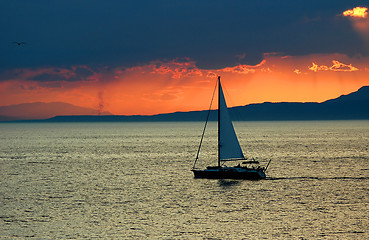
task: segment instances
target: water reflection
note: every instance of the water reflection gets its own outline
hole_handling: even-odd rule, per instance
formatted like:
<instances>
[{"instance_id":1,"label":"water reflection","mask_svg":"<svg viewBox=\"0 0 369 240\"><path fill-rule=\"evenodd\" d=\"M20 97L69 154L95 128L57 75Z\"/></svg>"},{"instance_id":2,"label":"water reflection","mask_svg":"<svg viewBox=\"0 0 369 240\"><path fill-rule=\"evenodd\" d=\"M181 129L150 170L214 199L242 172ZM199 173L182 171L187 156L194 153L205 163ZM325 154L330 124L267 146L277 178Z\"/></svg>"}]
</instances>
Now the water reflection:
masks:
<instances>
[{"instance_id":1,"label":"water reflection","mask_svg":"<svg viewBox=\"0 0 369 240\"><path fill-rule=\"evenodd\" d=\"M242 182L239 180L231 180L223 179L219 179L218 182L219 186L223 188L227 188L235 186L240 184Z\"/></svg>"},{"instance_id":2,"label":"water reflection","mask_svg":"<svg viewBox=\"0 0 369 240\"><path fill-rule=\"evenodd\" d=\"M315 177L303 176L301 177L268 177L264 180L305 180L303 179L312 180L369 180L369 177Z\"/></svg>"},{"instance_id":3,"label":"water reflection","mask_svg":"<svg viewBox=\"0 0 369 240\"><path fill-rule=\"evenodd\" d=\"M368 120L361 125L357 122L326 123L306 122L252 123L239 131L248 155L266 159L273 153L273 163L269 169L267 179L258 181L239 180L195 179L189 169L192 165L193 150L198 148L198 129L202 129L202 123L132 123L4 124L0 124L0 160L2 179L0 183L1 194L0 203L1 239L179 239L369 239L367 210L368 196L369 124ZM208 147L203 156L209 160L214 160L214 148Z\"/></svg>"}]
</instances>

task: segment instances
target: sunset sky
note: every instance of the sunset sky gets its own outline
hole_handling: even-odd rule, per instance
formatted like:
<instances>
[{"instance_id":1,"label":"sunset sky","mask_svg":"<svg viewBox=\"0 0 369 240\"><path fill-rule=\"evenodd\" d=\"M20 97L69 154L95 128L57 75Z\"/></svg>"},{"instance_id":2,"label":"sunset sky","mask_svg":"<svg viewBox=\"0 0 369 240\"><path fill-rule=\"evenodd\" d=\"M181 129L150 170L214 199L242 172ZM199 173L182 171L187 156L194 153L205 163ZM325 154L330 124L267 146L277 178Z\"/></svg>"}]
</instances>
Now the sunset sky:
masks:
<instances>
[{"instance_id":1,"label":"sunset sky","mask_svg":"<svg viewBox=\"0 0 369 240\"><path fill-rule=\"evenodd\" d=\"M179 111L202 110L208 107L217 76L221 75L228 104L234 106L265 102L320 102L353 92L369 84L369 30L368 1L336 0L296 0L292 1L258 0L251 1L209 0L139 0L135 1L107 0L5 0L0 2L0 106L36 102L63 102L118 114L153 114Z\"/></svg>"}]
</instances>

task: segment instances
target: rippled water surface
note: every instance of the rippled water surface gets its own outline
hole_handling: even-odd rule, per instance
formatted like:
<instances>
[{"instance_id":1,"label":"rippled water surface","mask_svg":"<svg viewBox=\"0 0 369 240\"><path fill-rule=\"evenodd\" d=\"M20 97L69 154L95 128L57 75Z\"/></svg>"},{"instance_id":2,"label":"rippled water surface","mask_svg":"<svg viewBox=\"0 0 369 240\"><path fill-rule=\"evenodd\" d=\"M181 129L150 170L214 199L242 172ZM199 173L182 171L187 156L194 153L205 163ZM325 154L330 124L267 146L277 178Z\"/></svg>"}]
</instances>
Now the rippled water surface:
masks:
<instances>
[{"instance_id":1,"label":"rippled water surface","mask_svg":"<svg viewBox=\"0 0 369 240\"><path fill-rule=\"evenodd\" d=\"M258 158L264 166L272 158L267 175L269 179L259 181L194 179L191 170L204 123L100 123L0 124L1 203L0 208L0 239L30 238L41 239L76 239L87 238L130 239L369 239L369 121L327 121L323 122L236 122L235 127L246 156ZM216 159L216 125L211 122L200 158L199 166L210 164Z\"/></svg>"}]
</instances>

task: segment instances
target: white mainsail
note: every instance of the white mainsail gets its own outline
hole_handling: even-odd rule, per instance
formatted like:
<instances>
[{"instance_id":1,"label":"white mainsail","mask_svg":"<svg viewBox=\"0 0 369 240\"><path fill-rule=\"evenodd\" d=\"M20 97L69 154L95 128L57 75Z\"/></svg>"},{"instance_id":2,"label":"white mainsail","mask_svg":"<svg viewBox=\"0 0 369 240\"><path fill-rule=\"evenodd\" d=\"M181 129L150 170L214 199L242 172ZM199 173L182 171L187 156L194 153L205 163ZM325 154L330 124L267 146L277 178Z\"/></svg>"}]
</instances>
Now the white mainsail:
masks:
<instances>
[{"instance_id":1,"label":"white mainsail","mask_svg":"<svg viewBox=\"0 0 369 240\"><path fill-rule=\"evenodd\" d=\"M219 124L219 160L238 159L244 159L244 156L238 140L231 120L229 116L225 99L221 85L219 79L219 120L218 118Z\"/></svg>"}]
</instances>

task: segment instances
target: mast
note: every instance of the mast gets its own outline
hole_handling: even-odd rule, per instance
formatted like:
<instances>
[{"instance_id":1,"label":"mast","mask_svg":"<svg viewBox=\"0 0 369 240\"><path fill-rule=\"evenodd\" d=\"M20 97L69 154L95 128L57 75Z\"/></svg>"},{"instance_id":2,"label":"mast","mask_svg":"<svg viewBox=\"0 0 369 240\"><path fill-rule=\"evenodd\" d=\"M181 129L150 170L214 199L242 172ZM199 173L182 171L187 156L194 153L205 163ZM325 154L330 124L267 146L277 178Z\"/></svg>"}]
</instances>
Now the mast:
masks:
<instances>
[{"instance_id":1,"label":"mast","mask_svg":"<svg viewBox=\"0 0 369 240\"><path fill-rule=\"evenodd\" d=\"M220 161L220 98L221 92L220 94L221 89L220 76L218 76L218 167L220 167L221 166Z\"/></svg>"}]
</instances>

